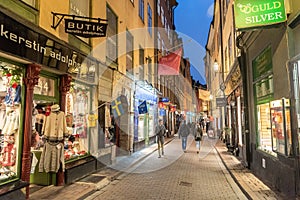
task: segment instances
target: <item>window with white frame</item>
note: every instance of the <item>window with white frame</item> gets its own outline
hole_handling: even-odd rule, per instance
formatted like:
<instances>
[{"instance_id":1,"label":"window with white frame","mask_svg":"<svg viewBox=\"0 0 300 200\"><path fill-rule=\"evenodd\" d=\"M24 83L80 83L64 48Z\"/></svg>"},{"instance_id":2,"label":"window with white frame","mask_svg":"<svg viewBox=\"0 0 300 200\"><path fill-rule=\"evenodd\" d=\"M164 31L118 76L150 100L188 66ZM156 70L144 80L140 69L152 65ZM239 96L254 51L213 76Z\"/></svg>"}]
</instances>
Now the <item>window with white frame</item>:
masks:
<instances>
[{"instance_id":1,"label":"window with white frame","mask_svg":"<svg viewBox=\"0 0 300 200\"><path fill-rule=\"evenodd\" d=\"M152 10L150 5L148 2L148 31L151 36L152 36Z\"/></svg>"},{"instance_id":2,"label":"window with white frame","mask_svg":"<svg viewBox=\"0 0 300 200\"><path fill-rule=\"evenodd\" d=\"M143 22L144 20L144 0L139 0L139 15L142 20Z\"/></svg>"},{"instance_id":3,"label":"window with white frame","mask_svg":"<svg viewBox=\"0 0 300 200\"><path fill-rule=\"evenodd\" d=\"M139 66L140 64L139 71L139 80L144 80L144 61L145 57L144 54L145 56L144 52L144 48L143 50L141 46L140 45L139 54Z\"/></svg>"},{"instance_id":4,"label":"window with white frame","mask_svg":"<svg viewBox=\"0 0 300 200\"><path fill-rule=\"evenodd\" d=\"M163 40L161 40L161 44L162 56L165 56L166 55L165 48L165 44Z\"/></svg>"},{"instance_id":5,"label":"window with white frame","mask_svg":"<svg viewBox=\"0 0 300 200\"><path fill-rule=\"evenodd\" d=\"M116 62L117 64L117 49L118 51L117 44L117 17L112 10L108 7L106 9L106 14L108 22L107 30L106 49L106 57L112 61Z\"/></svg>"},{"instance_id":6,"label":"window with white frame","mask_svg":"<svg viewBox=\"0 0 300 200\"><path fill-rule=\"evenodd\" d=\"M148 63L148 82L151 83L152 83L152 61L151 57L148 57L147 61Z\"/></svg>"},{"instance_id":7,"label":"window with white frame","mask_svg":"<svg viewBox=\"0 0 300 200\"><path fill-rule=\"evenodd\" d=\"M70 0L70 11L69 11L71 15L86 17L89 17L90 15L90 6L89 1L75 0ZM87 43L89 43L89 38L87 38L76 36L78 38L83 41Z\"/></svg>"},{"instance_id":8,"label":"window with white frame","mask_svg":"<svg viewBox=\"0 0 300 200\"><path fill-rule=\"evenodd\" d=\"M161 45L162 47L161 42L161 36L159 31L157 31L157 38L158 44L157 45L157 49L161 50Z\"/></svg>"},{"instance_id":9,"label":"window with white frame","mask_svg":"<svg viewBox=\"0 0 300 200\"><path fill-rule=\"evenodd\" d=\"M228 41L228 47L229 61L229 65L230 67L233 61L233 57L232 44L232 34L230 33Z\"/></svg>"},{"instance_id":10,"label":"window with white frame","mask_svg":"<svg viewBox=\"0 0 300 200\"><path fill-rule=\"evenodd\" d=\"M164 10L162 8L161 13L161 22L163 26L164 24L164 17L165 19L164 14Z\"/></svg>"},{"instance_id":11,"label":"window with white frame","mask_svg":"<svg viewBox=\"0 0 300 200\"><path fill-rule=\"evenodd\" d=\"M134 42L132 34L128 31L126 33L126 72L132 74L133 74L133 57L134 59L133 54L133 40Z\"/></svg>"}]
</instances>

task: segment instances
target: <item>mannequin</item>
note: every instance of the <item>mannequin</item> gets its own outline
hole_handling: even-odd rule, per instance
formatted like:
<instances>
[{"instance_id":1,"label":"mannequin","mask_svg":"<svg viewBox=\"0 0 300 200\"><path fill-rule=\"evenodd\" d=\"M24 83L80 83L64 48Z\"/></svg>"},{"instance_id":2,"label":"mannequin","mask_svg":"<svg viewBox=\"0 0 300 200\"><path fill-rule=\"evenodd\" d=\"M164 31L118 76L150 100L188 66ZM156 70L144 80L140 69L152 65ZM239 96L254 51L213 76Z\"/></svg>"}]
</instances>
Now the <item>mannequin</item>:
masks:
<instances>
[{"instance_id":1,"label":"mannequin","mask_svg":"<svg viewBox=\"0 0 300 200\"><path fill-rule=\"evenodd\" d=\"M66 118L64 112L60 111L60 106L57 104L53 104L55 105L51 106L51 111L49 115L45 118L45 122L43 125L42 131L42 135L44 135L47 141L57 142L63 140L65 136L66 137L68 136L68 132L66 124Z\"/></svg>"},{"instance_id":2,"label":"mannequin","mask_svg":"<svg viewBox=\"0 0 300 200\"><path fill-rule=\"evenodd\" d=\"M45 123L43 124L42 133L45 137L46 141L41 157L39 165L39 172L45 171L46 173L53 172L57 173L60 167L61 163L63 172L65 168L64 159L64 143L63 145L64 137L68 137L68 133L66 124L66 120L64 112L60 111L60 108L58 104L54 104L51 108L50 114L45 119Z\"/></svg>"}]
</instances>

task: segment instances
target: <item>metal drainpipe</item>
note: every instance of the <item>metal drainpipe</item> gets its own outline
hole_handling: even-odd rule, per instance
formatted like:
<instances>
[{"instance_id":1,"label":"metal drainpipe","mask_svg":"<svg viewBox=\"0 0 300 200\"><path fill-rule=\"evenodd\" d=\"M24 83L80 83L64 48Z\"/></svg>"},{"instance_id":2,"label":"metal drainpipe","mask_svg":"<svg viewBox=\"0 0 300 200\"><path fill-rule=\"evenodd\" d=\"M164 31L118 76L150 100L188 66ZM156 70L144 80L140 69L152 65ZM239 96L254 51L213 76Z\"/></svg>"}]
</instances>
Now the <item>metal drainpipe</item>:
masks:
<instances>
[{"instance_id":1,"label":"metal drainpipe","mask_svg":"<svg viewBox=\"0 0 300 200\"><path fill-rule=\"evenodd\" d=\"M246 147L246 154L247 168L250 168L251 159L252 161L250 150L251 152L250 141L249 124L248 97L247 81L248 81L247 77L246 62L246 53L244 49L244 47L242 43L242 39L245 33L246 32L242 32L236 39L236 44L237 48L241 50L241 54L238 58L239 65L241 73L242 79L242 83L244 100L245 126Z\"/></svg>"},{"instance_id":2,"label":"metal drainpipe","mask_svg":"<svg viewBox=\"0 0 300 200\"><path fill-rule=\"evenodd\" d=\"M226 98L225 92L224 92L226 88L225 87L225 82L224 65L223 44L223 23L222 16L223 12L222 11L222 7L221 0L219 0L219 11L220 29L220 34L221 52L221 63L222 75L221 73L222 79L222 85L221 83L220 88L222 91L224 98ZM224 127L222 126L225 125L226 127L226 105L223 107L224 111L224 115L223 118L221 113L220 117L221 115L221 123L222 121L221 127L221 131ZM223 125L223 120L224 120L224 124ZM221 111L222 113L222 110Z\"/></svg>"}]
</instances>

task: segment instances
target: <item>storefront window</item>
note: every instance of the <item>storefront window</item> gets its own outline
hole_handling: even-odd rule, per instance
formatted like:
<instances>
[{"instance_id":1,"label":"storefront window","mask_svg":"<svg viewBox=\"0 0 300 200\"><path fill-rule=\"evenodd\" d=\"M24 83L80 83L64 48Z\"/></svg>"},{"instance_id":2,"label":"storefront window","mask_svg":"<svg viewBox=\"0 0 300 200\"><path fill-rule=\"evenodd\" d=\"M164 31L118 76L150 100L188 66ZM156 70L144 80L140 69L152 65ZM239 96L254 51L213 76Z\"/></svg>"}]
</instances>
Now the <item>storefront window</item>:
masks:
<instances>
[{"instance_id":1,"label":"storefront window","mask_svg":"<svg viewBox=\"0 0 300 200\"><path fill-rule=\"evenodd\" d=\"M288 99L279 99L281 100L276 100L271 102L270 112L271 112L272 135L272 141L273 151L278 152L282 154L289 155L291 155L291 144L292 146L291 138L290 117L290 104Z\"/></svg>"},{"instance_id":2,"label":"storefront window","mask_svg":"<svg viewBox=\"0 0 300 200\"><path fill-rule=\"evenodd\" d=\"M22 80L22 70L18 67L14 65L2 62L0 62L0 184L4 182L12 179L17 177L18 170L19 166L20 154L18 154L20 145L20 141L21 137L20 132L20 115L22 106L21 103L21 97Z\"/></svg>"},{"instance_id":3,"label":"storefront window","mask_svg":"<svg viewBox=\"0 0 300 200\"><path fill-rule=\"evenodd\" d=\"M270 111L270 107L269 103L265 103L257 106L257 112L258 138L258 148L259 148L270 153L275 155L272 150L271 131Z\"/></svg>"},{"instance_id":4,"label":"storefront window","mask_svg":"<svg viewBox=\"0 0 300 200\"><path fill-rule=\"evenodd\" d=\"M288 155L288 156L292 155L292 141L291 137L290 114L290 107L288 99L279 99L281 100L276 100L269 103L262 104L257 106L258 131L259 136L258 139L259 148L275 156L276 156L276 153L280 153L284 155Z\"/></svg>"},{"instance_id":5,"label":"storefront window","mask_svg":"<svg viewBox=\"0 0 300 200\"><path fill-rule=\"evenodd\" d=\"M71 133L70 137L66 139L65 144L65 160L67 160L88 154L88 120L90 108L90 88L78 83L72 83L72 87L67 95L66 102L66 115L67 127Z\"/></svg>"}]
</instances>

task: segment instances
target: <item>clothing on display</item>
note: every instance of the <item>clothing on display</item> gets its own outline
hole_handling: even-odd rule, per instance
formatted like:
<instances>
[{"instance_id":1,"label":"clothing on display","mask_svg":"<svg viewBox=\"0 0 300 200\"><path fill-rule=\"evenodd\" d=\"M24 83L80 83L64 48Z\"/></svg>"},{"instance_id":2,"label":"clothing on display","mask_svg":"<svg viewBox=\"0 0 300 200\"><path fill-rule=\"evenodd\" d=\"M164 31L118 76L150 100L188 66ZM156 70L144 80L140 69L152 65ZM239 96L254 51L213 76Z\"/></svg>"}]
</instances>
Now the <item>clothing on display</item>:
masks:
<instances>
[{"instance_id":1,"label":"clothing on display","mask_svg":"<svg viewBox=\"0 0 300 200\"><path fill-rule=\"evenodd\" d=\"M68 132L66 124L66 120L65 113L59 110L59 105L55 104L56 105L51 106L51 112L45 119L45 123L43 124L42 133L47 141L61 141L66 137L68 136Z\"/></svg>"},{"instance_id":2,"label":"clothing on display","mask_svg":"<svg viewBox=\"0 0 300 200\"><path fill-rule=\"evenodd\" d=\"M64 171L64 146L63 142L64 138L68 137L68 130L66 124L66 118L64 112L60 111L60 107L57 103L51 106L51 111L49 115L45 117L45 121L43 124L42 133L46 141L46 142L43 148L42 153L40 160L39 167L39 172L53 172L57 173L61 165Z\"/></svg>"},{"instance_id":3,"label":"clothing on display","mask_svg":"<svg viewBox=\"0 0 300 200\"><path fill-rule=\"evenodd\" d=\"M71 90L66 96L66 108L65 106L66 113L66 117L67 127L71 134L68 139L66 139L64 143L65 153L65 159L67 160L81 156L87 154L86 148L87 150L88 127L88 120L87 115L88 117L89 94L89 90L74 83Z\"/></svg>"},{"instance_id":4,"label":"clothing on display","mask_svg":"<svg viewBox=\"0 0 300 200\"><path fill-rule=\"evenodd\" d=\"M64 148L62 143L60 142L52 142L48 141L44 146L41 156L39 166L39 172L47 172L45 173L53 172L57 173L61 165L63 171L65 170L64 155Z\"/></svg>"},{"instance_id":5,"label":"clothing on display","mask_svg":"<svg viewBox=\"0 0 300 200\"><path fill-rule=\"evenodd\" d=\"M21 93L22 89L21 84L22 83L20 71L19 69L0 66L0 130L0 182L5 181L10 178L15 177L18 169L17 160L18 155L17 154L19 146L19 135L20 121L21 99Z\"/></svg>"}]
</instances>

